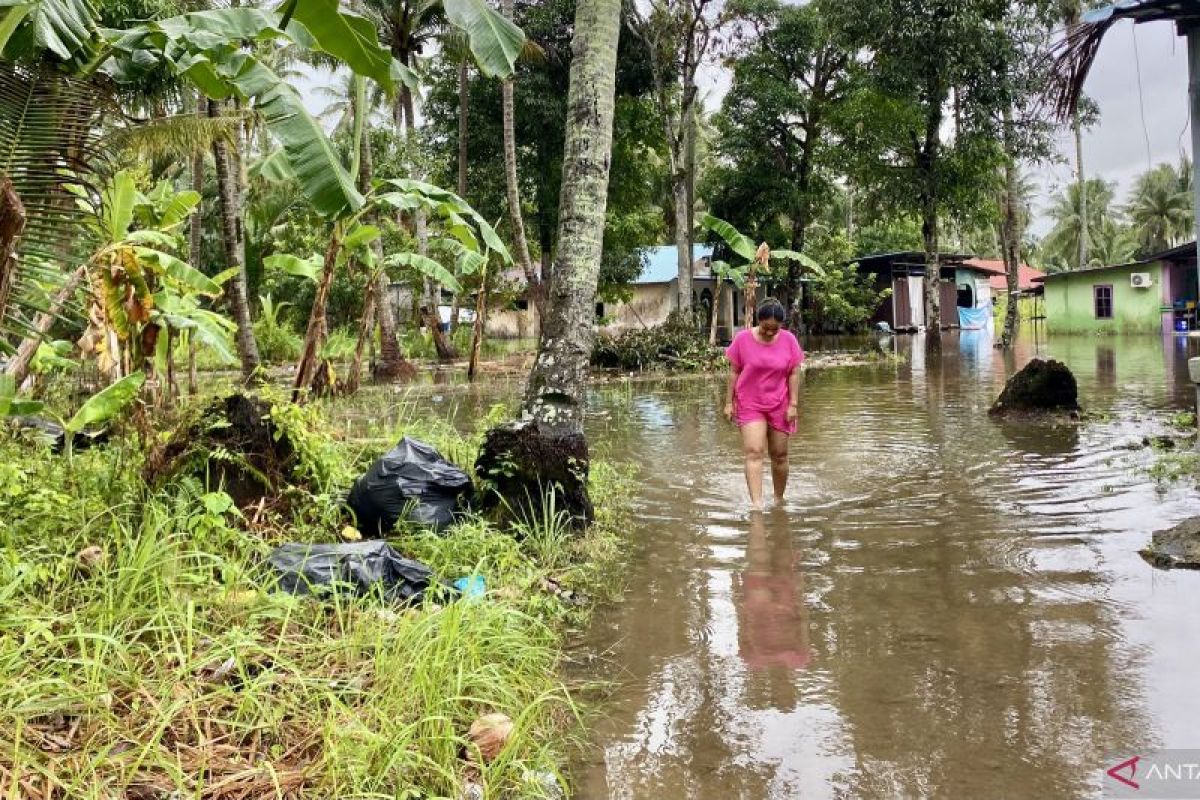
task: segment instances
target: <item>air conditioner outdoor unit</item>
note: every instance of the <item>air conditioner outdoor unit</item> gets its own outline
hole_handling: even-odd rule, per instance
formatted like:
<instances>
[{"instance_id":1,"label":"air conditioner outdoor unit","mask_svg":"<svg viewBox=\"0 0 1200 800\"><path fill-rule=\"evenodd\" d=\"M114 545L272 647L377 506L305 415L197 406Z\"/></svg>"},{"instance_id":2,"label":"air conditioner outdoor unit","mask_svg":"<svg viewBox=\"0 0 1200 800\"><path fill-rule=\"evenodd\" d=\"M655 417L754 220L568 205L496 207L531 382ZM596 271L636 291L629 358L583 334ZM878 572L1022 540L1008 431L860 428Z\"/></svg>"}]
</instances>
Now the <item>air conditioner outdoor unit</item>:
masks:
<instances>
[{"instance_id":1,"label":"air conditioner outdoor unit","mask_svg":"<svg viewBox=\"0 0 1200 800\"><path fill-rule=\"evenodd\" d=\"M1153 285L1151 275L1150 273L1131 273L1130 278L1130 286L1136 288L1148 288Z\"/></svg>"}]
</instances>

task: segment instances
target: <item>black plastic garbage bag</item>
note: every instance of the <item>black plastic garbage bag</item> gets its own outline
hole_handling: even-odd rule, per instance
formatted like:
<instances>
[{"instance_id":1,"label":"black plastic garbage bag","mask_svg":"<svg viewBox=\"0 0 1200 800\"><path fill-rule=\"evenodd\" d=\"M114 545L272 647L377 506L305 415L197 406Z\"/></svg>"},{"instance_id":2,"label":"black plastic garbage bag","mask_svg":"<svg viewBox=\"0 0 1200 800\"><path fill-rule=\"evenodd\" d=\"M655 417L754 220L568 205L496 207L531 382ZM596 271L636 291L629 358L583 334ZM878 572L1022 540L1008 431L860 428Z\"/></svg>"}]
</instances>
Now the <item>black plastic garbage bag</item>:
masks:
<instances>
[{"instance_id":1,"label":"black plastic garbage bag","mask_svg":"<svg viewBox=\"0 0 1200 800\"><path fill-rule=\"evenodd\" d=\"M358 529L365 535L383 535L390 531L401 517L439 530L453 523L455 513L462 510L473 491L471 479L463 470L447 461L432 447L424 442L404 437L397 446L374 462L365 474L353 484L347 502L356 517Z\"/></svg>"},{"instance_id":2,"label":"black plastic garbage bag","mask_svg":"<svg viewBox=\"0 0 1200 800\"><path fill-rule=\"evenodd\" d=\"M278 588L291 594L303 595L334 591L338 586L357 595L366 595L381 588L386 601L420 601L428 588L440 584L433 578L431 570L423 563L403 557L384 541L361 541L342 544L313 544L291 543L280 546L269 555L268 562L279 575Z\"/></svg>"}]
</instances>

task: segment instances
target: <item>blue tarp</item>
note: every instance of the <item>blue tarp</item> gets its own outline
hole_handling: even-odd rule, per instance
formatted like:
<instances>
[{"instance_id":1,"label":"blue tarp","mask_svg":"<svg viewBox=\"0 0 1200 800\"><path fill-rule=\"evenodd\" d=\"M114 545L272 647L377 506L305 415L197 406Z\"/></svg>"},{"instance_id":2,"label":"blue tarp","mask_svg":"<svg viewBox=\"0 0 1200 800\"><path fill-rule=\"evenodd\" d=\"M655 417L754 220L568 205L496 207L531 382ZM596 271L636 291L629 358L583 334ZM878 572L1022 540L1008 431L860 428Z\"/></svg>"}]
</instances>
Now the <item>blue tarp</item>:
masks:
<instances>
[{"instance_id":1,"label":"blue tarp","mask_svg":"<svg viewBox=\"0 0 1200 800\"><path fill-rule=\"evenodd\" d=\"M986 306L978 308L967 308L959 307L958 310L960 328L964 330L983 330L987 328L992 318L992 309L990 304Z\"/></svg>"}]
</instances>

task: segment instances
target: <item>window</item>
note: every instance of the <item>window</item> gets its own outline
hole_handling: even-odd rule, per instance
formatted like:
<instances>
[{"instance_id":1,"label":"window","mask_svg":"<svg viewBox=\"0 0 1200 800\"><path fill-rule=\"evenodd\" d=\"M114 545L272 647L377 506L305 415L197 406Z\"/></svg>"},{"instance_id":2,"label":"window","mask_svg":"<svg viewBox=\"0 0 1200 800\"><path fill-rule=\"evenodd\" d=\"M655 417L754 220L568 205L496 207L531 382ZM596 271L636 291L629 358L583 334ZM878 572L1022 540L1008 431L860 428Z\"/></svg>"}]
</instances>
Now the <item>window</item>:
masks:
<instances>
[{"instance_id":1,"label":"window","mask_svg":"<svg viewBox=\"0 0 1200 800\"><path fill-rule=\"evenodd\" d=\"M597 320L602 320L605 315L605 307L603 303L598 302L595 306L595 316Z\"/></svg>"},{"instance_id":2,"label":"window","mask_svg":"<svg viewBox=\"0 0 1200 800\"><path fill-rule=\"evenodd\" d=\"M1095 319L1113 319L1113 285L1093 285L1094 299Z\"/></svg>"}]
</instances>

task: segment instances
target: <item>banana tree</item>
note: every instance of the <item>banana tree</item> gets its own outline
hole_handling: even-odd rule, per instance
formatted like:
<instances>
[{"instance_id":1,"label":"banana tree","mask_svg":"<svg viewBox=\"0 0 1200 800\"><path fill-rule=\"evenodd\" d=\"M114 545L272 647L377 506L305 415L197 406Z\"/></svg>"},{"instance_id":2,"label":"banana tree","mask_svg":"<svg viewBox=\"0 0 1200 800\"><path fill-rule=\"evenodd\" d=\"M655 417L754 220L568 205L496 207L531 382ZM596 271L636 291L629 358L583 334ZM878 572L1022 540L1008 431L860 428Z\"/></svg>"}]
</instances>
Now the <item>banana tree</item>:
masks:
<instances>
[{"instance_id":1,"label":"banana tree","mask_svg":"<svg viewBox=\"0 0 1200 800\"><path fill-rule=\"evenodd\" d=\"M132 174L122 169L103 190L97 203L80 190L77 202L94 220L94 234L101 243L87 264L88 299L88 326L79 343L82 352L95 358L100 372L113 379L144 370L149 378L154 375L154 355L168 352L166 344L159 345L160 334L169 329L195 331L206 343L219 350L225 341L215 314L200 308L198 302L188 302L198 295L214 298L222 292L219 284L168 251L183 247L179 229L201 199L192 191L169 194L160 187L150 199L138 192ZM149 227L133 229L137 217ZM172 336L162 337L168 344Z\"/></svg>"},{"instance_id":2,"label":"banana tree","mask_svg":"<svg viewBox=\"0 0 1200 800\"><path fill-rule=\"evenodd\" d=\"M326 334L326 304L333 276L339 265L352 258L374 270L378 265L371 243L381 234L378 228L364 223L363 219L383 208L404 213L423 212L440 226L445 233L434 238L433 243L453 252L460 263L473 262L494 251L506 263L511 263L511 257L493 227L458 195L425 182L406 179L389 179L378 182L362 207L353 213L334 216L331 220L331 235L325 252L293 389L293 400L298 400L311 383L317 364L317 357ZM436 260L417 253L406 252L389 255L382 265L408 267L455 290L461 289L453 273Z\"/></svg>"},{"instance_id":3,"label":"banana tree","mask_svg":"<svg viewBox=\"0 0 1200 800\"><path fill-rule=\"evenodd\" d=\"M9 145L0 164L0 325L9 304L6 288L14 284L14 273L31 269L32 261L9 258L21 249L22 236L51 242L50 256L70 262L54 243L53 232L63 227L54 223L54 209L31 208L16 180L32 172L43 177L41 188L81 181L89 163L95 160L92 112L103 87L91 79L100 70L121 85L165 65L214 101L236 98L252 105L278 144L305 197L323 214L331 217L354 213L366 203L322 130L306 109L297 90L259 58L242 48L247 43L263 45L281 41L326 53L388 90L400 85L410 92L416 85L415 74L381 45L375 27L365 18L340 10L337 0L290 0L273 12L252 8L226 8L181 15L120 31L100 30L94 9L84 0L0 0L0 56L8 63L0 80L0 132ZM510 75L524 35L481 0L442 0L447 22L466 31L472 51L486 73ZM53 102L70 81L77 83L81 103ZM237 275L232 289L245 293L245 275ZM60 134L64 129L80 134L65 142ZM43 79L41 63L55 62ZM38 125L26 125L31 114Z\"/></svg>"},{"instance_id":4,"label":"banana tree","mask_svg":"<svg viewBox=\"0 0 1200 800\"><path fill-rule=\"evenodd\" d=\"M714 267L714 278L718 297L724 279L731 279L744 290L744 318L746 328L752 327L753 322L759 273L770 274L772 260L782 260L793 261L814 272L821 273L821 267L810 257L797 251L781 248L770 248L765 242L756 246L752 240L729 223L705 212L699 219L700 226L718 236L743 263L731 266L725 262L714 262L721 264L720 272ZM714 320L709 340L715 340L716 301L714 301Z\"/></svg>"}]
</instances>

